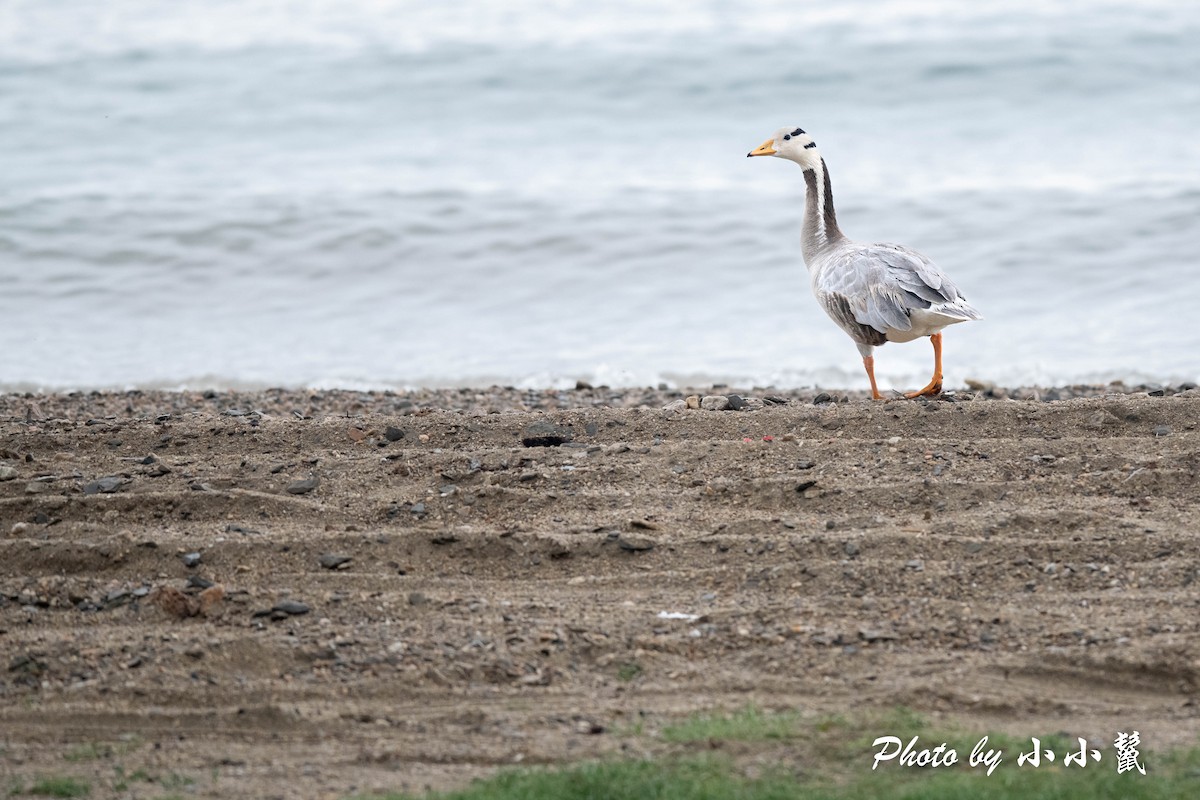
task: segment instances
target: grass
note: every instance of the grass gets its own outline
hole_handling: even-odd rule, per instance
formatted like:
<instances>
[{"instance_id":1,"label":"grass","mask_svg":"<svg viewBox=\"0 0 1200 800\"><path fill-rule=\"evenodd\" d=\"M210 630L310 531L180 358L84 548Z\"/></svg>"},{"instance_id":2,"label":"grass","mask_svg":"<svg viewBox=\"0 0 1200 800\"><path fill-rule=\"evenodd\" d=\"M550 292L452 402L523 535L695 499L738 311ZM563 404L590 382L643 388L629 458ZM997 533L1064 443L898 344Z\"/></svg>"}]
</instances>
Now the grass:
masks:
<instances>
[{"instance_id":1,"label":"grass","mask_svg":"<svg viewBox=\"0 0 1200 800\"><path fill-rule=\"evenodd\" d=\"M753 706L749 706L730 715L705 714L693 716L681 722L664 727L661 732L662 739L668 742L680 743L714 741L756 741L790 739L799 737L804 729L801 715L797 712L768 713Z\"/></svg>"},{"instance_id":2,"label":"grass","mask_svg":"<svg viewBox=\"0 0 1200 800\"><path fill-rule=\"evenodd\" d=\"M643 673L643 669L640 664L633 662L622 664L618 670L617 675L618 680L628 683Z\"/></svg>"},{"instance_id":3,"label":"grass","mask_svg":"<svg viewBox=\"0 0 1200 800\"><path fill-rule=\"evenodd\" d=\"M795 711L774 712L748 707L729 714L701 714L664 726L658 735L630 733L647 744L657 743L667 752L654 760L608 761L560 768L507 771L457 792L425 795L425 800L621 800L634 797L644 800L772 800L803 797L807 800L873 800L884 797L906 800L1064 800L1189 800L1200 796L1200 747L1168 754L1141 752L1148 774L1117 774L1113 747L1102 748L1102 758L1083 767L1062 765L1062 757L1078 743L1058 735L1039 736L1042 746L1057 753L1055 763L1044 762L1037 768L1016 766L1017 756L1031 747L1031 740L990 734L988 747L1003 749L1003 760L990 776L967 761L981 734L935 730L920 716L902 707L882 714L852 718L840 715L807 719ZM918 747L934 747L946 741L958 754L958 764L936 769L899 766L896 760L884 762L872 772L875 737L921 738ZM412 796L385 795L395 800Z\"/></svg>"},{"instance_id":4,"label":"grass","mask_svg":"<svg viewBox=\"0 0 1200 800\"><path fill-rule=\"evenodd\" d=\"M28 789L24 790L23 794L65 798L84 797L91 793L91 786L86 782L71 777L45 777L35 781Z\"/></svg>"},{"instance_id":5,"label":"grass","mask_svg":"<svg viewBox=\"0 0 1200 800\"><path fill-rule=\"evenodd\" d=\"M175 772L155 776L143 769L127 772L122 764L113 765L113 781L100 780L100 792L127 792L138 784L150 785L157 784L169 793L163 797L175 797L178 790L192 791L196 785L195 777ZM80 779L64 776L40 777L29 786L14 777L6 789L0 786L0 798L9 797L35 796L67 798L88 796L92 790L92 785ZM86 761L107 756L93 756L90 751L84 750L76 758L67 760ZM150 789L141 789L143 794Z\"/></svg>"},{"instance_id":6,"label":"grass","mask_svg":"<svg viewBox=\"0 0 1200 800\"><path fill-rule=\"evenodd\" d=\"M967 796L975 800L1190 800L1200 795L1200 778L1165 766L1144 777L1136 774L1116 775L1111 763L1108 769L1029 769L1003 765L990 778L970 771L953 771L935 775L920 769L902 777L894 770L882 773L867 771L844 785L829 785L778 772L758 777L747 777L727 758L709 756L664 763L653 761L613 762L583 765L561 770L507 772L458 792L425 796L430 800L641 800L791 800L802 797L808 800L875 800L884 796L901 800L959 800ZM392 795L397 800L406 796Z\"/></svg>"}]
</instances>

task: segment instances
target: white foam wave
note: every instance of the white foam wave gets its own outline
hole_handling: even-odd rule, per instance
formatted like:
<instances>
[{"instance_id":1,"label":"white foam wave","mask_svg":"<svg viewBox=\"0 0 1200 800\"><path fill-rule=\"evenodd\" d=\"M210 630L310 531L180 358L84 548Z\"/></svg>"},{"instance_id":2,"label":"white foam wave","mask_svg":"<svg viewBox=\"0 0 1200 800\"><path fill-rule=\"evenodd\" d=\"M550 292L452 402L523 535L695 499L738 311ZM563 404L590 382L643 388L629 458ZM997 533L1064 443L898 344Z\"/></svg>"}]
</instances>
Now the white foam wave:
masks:
<instances>
[{"instance_id":1,"label":"white foam wave","mask_svg":"<svg viewBox=\"0 0 1200 800\"><path fill-rule=\"evenodd\" d=\"M1013 0L1000 6L944 0L848 0L839 3L793 0L768 0L749 7L690 0L561 0L552 4L539 0L461 0L455 3L415 3L408 0L112 0L101 3L84 0L11 0L0 7L0 52L7 58L47 61L85 56L107 56L181 49L230 52L255 47L302 47L333 51L382 50L420 52L443 46L514 48L534 46L635 45L678 37L718 35L750 42L814 36L824 29L843 36L883 40L920 40L961 36L1038 34L1062 18L1129 16L1140 24L1171 32L1189 19L1188 4L1162 0L1144 0L1136 5L1108 0Z\"/></svg>"}]
</instances>

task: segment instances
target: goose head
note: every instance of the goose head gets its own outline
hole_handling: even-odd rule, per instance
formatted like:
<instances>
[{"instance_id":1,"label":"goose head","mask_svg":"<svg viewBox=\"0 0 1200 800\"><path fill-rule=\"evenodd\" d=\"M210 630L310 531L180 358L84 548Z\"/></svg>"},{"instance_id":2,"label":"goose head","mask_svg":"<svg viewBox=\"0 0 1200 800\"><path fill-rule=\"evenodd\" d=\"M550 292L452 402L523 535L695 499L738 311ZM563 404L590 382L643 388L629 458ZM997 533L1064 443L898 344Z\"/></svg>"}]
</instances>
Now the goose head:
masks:
<instances>
[{"instance_id":1,"label":"goose head","mask_svg":"<svg viewBox=\"0 0 1200 800\"><path fill-rule=\"evenodd\" d=\"M793 128L781 128L775 134L756 149L748 153L746 157L763 156L775 156L793 161L808 169L813 168L820 163L821 158L812 137L799 127Z\"/></svg>"}]
</instances>

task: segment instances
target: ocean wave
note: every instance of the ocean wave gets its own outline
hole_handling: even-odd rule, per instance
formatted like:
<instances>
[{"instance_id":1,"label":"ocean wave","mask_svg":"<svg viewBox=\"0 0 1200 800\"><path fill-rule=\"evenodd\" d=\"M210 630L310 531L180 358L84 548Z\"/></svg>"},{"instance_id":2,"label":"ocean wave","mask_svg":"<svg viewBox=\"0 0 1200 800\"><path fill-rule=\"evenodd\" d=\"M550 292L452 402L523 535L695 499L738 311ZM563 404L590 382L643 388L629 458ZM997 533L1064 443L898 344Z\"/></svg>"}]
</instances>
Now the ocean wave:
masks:
<instances>
[{"instance_id":1,"label":"ocean wave","mask_svg":"<svg viewBox=\"0 0 1200 800\"><path fill-rule=\"evenodd\" d=\"M769 0L747 8L720 0L660 0L651 3L640 0L564 0L550 4L537 0L510 0L504 3L470 0L451 4L415 3L408 0L145 0L60 0L54 3L12 0L0 12L0 49L5 59L46 62L81 58L182 50L225 52L257 48L296 47L336 52L389 51L418 53L449 46L513 49L526 47L637 46L682 38L715 36L754 42L826 35L890 42L986 36L1038 36L1058 22L1098 19L1109 25L1126 17L1143 30L1177 31L1195 20L1185 4L1166 0L1144 0L1136 5L1108 0L1016 0L1000 5L939 0L847 0L837 3L794 0Z\"/></svg>"}]
</instances>

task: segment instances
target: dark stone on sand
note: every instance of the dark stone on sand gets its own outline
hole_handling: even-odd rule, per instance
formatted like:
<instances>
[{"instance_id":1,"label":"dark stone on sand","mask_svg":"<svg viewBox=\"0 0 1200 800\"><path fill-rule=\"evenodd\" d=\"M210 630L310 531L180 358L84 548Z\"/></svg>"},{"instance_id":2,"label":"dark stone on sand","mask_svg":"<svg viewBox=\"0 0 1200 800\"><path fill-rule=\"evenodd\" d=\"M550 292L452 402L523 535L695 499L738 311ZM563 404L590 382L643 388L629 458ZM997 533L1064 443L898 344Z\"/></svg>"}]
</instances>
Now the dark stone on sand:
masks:
<instances>
[{"instance_id":1,"label":"dark stone on sand","mask_svg":"<svg viewBox=\"0 0 1200 800\"><path fill-rule=\"evenodd\" d=\"M833 396L825 392L821 392L814 397L812 403L814 405L828 404L834 402Z\"/></svg>"},{"instance_id":2,"label":"dark stone on sand","mask_svg":"<svg viewBox=\"0 0 1200 800\"><path fill-rule=\"evenodd\" d=\"M389 426L385 429L384 436L388 441L395 442L405 437L404 431L393 426Z\"/></svg>"},{"instance_id":3,"label":"dark stone on sand","mask_svg":"<svg viewBox=\"0 0 1200 800\"><path fill-rule=\"evenodd\" d=\"M798 493L802 493L816 485L817 481L815 480L806 480L801 482L797 484L795 491Z\"/></svg>"},{"instance_id":4,"label":"dark stone on sand","mask_svg":"<svg viewBox=\"0 0 1200 800\"><path fill-rule=\"evenodd\" d=\"M211 587L216 584L212 581L194 574L188 577L187 582L187 588L197 588L203 590Z\"/></svg>"},{"instance_id":5,"label":"dark stone on sand","mask_svg":"<svg viewBox=\"0 0 1200 800\"><path fill-rule=\"evenodd\" d=\"M311 609L307 604L299 601L288 599L278 603L270 610L275 611L280 611L289 615L301 615L309 613Z\"/></svg>"},{"instance_id":6,"label":"dark stone on sand","mask_svg":"<svg viewBox=\"0 0 1200 800\"><path fill-rule=\"evenodd\" d=\"M329 553L321 555L318 559L318 563L322 568L332 570L337 569L347 564L352 560L351 556L341 554Z\"/></svg>"},{"instance_id":7,"label":"dark stone on sand","mask_svg":"<svg viewBox=\"0 0 1200 800\"><path fill-rule=\"evenodd\" d=\"M560 446L565 443L573 440L573 432L568 428L543 421L537 421L526 427L522 434L522 444L526 447L545 447Z\"/></svg>"},{"instance_id":8,"label":"dark stone on sand","mask_svg":"<svg viewBox=\"0 0 1200 800\"><path fill-rule=\"evenodd\" d=\"M730 394L725 396L728 402L728 410L738 411L746 407L747 403L740 395L734 394Z\"/></svg>"},{"instance_id":9,"label":"dark stone on sand","mask_svg":"<svg viewBox=\"0 0 1200 800\"><path fill-rule=\"evenodd\" d=\"M645 537L622 534L617 539L618 546L623 550L631 552L645 552L654 549L654 542L650 539Z\"/></svg>"},{"instance_id":10,"label":"dark stone on sand","mask_svg":"<svg viewBox=\"0 0 1200 800\"><path fill-rule=\"evenodd\" d=\"M1171 435L1172 429L1168 426L1164 425L1160 425L1155 427L1153 432L1155 437L1163 437Z\"/></svg>"},{"instance_id":11,"label":"dark stone on sand","mask_svg":"<svg viewBox=\"0 0 1200 800\"><path fill-rule=\"evenodd\" d=\"M125 486L129 481L122 476L108 476L86 484L83 488L83 492L88 495L100 493L115 493Z\"/></svg>"},{"instance_id":12,"label":"dark stone on sand","mask_svg":"<svg viewBox=\"0 0 1200 800\"><path fill-rule=\"evenodd\" d=\"M286 490L288 493L298 495L305 494L314 490L319 486L319 480L315 475L307 479L296 481L289 485Z\"/></svg>"}]
</instances>

